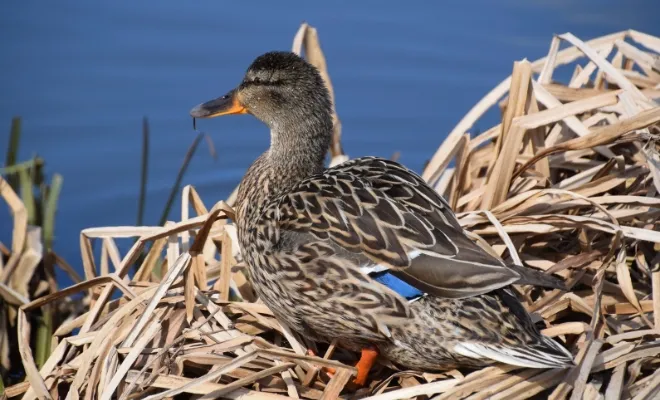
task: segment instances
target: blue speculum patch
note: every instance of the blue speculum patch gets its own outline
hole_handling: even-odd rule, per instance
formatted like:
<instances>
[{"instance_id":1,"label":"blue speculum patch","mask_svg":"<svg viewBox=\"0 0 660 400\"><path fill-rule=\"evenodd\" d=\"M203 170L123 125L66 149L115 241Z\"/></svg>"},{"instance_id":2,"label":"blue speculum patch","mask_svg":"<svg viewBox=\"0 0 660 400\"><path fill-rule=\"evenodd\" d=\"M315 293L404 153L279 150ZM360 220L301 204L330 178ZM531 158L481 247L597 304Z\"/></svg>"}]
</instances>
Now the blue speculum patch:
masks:
<instances>
[{"instance_id":1,"label":"blue speculum patch","mask_svg":"<svg viewBox=\"0 0 660 400\"><path fill-rule=\"evenodd\" d=\"M380 272L373 273L369 275L375 280L391 289L408 300L412 300L417 298L423 295L424 293L418 289L395 276L388 271L382 271Z\"/></svg>"}]
</instances>

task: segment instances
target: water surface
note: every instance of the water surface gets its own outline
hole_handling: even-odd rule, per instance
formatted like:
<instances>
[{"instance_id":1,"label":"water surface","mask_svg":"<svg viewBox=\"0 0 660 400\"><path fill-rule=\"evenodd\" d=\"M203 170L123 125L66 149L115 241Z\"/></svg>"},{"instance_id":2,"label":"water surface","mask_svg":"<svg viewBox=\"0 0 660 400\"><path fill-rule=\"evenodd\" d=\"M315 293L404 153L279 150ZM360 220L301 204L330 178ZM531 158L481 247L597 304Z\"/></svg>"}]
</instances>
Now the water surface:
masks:
<instances>
[{"instance_id":1,"label":"water surface","mask_svg":"<svg viewBox=\"0 0 660 400\"><path fill-rule=\"evenodd\" d=\"M0 119L6 126L0 130L0 154L4 156L11 116L23 116L22 160L38 154L47 160L47 172L58 172L65 177L56 224L56 250L80 270L79 231L89 226L134 225L138 195L142 116L148 116L151 123L151 158L146 224L156 224L170 187L194 133L187 111L199 102L221 95L238 83L250 62L259 54L273 49L290 49L292 37L303 19L318 28L336 93L337 109L343 124L343 147L350 156L375 155L387 157L400 150L402 162L419 172L446 135L474 103L511 72L513 60L540 58L546 54L552 35L569 31L585 40L631 27L657 36L660 32L657 18L660 1L485 0L473 1L336 1L332 2L255 0L248 2L211 1L91 2L64 0L53 2L28 0L6 3L0 16ZM183 183L194 185L208 206L226 197L238 183L249 163L268 146L268 130L248 115L203 121L197 126L213 135L219 158L214 161L202 145ZM0 241L10 243L10 215L4 209L0 211ZM489 128L493 120L480 123L482 129ZM172 217L178 220L178 204Z\"/></svg>"}]
</instances>

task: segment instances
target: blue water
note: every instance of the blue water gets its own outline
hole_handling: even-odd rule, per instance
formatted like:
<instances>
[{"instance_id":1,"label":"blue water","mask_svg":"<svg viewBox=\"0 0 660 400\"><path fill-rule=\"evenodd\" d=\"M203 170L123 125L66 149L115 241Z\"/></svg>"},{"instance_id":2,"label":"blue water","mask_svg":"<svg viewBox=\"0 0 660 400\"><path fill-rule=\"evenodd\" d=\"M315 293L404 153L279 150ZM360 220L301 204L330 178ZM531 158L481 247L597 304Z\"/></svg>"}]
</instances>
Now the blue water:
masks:
<instances>
[{"instance_id":1,"label":"blue water","mask_svg":"<svg viewBox=\"0 0 660 400\"><path fill-rule=\"evenodd\" d=\"M400 150L402 162L418 171L469 108L511 72L513 60L545 56L553 33L571 32L585 40L629 27L659 36L660 1L564 0L403 1L220 1L128 1L106 2L25 0L4 2L0 18L0 157L5 155L11 116L23 116L22 160L38 154L47 160L47 171L63 174L64 182L57 218L55 249L81 271L78 236L81 229L92 226L133 225L136 221L142 117L147 115L151 124L151 157L146 224L156 223L185 153L194 136L188 110L200 102L221 95L238 83L253 57L272 49L290 49L292 37L303 19L318 28L336 93L337 109L343 125L343 146L349 156L376 155L387 157ZM200 122L199 128L212 134L219 156L214 161L203 144L191 165L183 183L194 185L208 206L228 196L249 164L268 144L267 130L248 115ZM9 245L11 218L5 206L0 206L0 241ZM490 127L492 120L480 123L481 130ZM171 218L178 219L178 205Z\"/></svg>"}]
</instances>

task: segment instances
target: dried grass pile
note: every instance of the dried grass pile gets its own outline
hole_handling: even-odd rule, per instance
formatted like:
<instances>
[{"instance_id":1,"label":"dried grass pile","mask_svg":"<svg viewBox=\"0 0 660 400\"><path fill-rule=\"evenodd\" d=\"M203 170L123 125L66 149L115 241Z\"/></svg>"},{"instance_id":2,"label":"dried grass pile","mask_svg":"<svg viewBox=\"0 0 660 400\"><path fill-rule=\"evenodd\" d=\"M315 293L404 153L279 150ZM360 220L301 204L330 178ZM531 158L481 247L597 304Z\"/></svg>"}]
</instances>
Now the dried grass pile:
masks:
<instances>
[{"instance_id":1,"label":"dried grass pile","mask_svg":"<svg viewBox=\"0 0 660 400\"><path fill-rule=\"evenodd\" d=\"M571 370L536 370L505 366L433 374L382 369L373 374L371 385L355 392L346 386L354 370L351 366L351 355L329 345L324 358L307 356L307 346L313 346L282 328L267 308L255 299L237 248L235 227L226 219L232 215L231 198L208 209L191 186L184 187L181 220L161 227L115 227L86 229L80 238L85 281L37 300L16 299L18 342L27 382L6 388L6 397L41 398L163 399L185 394L197 398L266 399L302 398L307 399L357 398L396 399L427 395L439 399L523 399L537 396L555 399L650 399L660 395L660 106L660 39L631 30L583 42L569 33L553 38L547 58L532 62L516 62L511 76L496 87L463 118L431 159L422 175L450 200L462 223L485 248L513 261L563 276L570 292L516 286L527 307L545 326L544 333L567 344L578 364ZM78 293L83 296L84 312L65 321L53 332L53 353L39 370L31 354L28 315L46 304L55 304ZM328 76L314 28L304 25L294 41L294 49L305 48L307 57ZM474 137L467 132L483 113L501 99L502 123ZM552 81L554 69L573 62L574 73L568 84ZM23 243L27 222L16 217L13 240ZM339 119L332 151L333 163L345 159L339 141ZM129 252L123 255L117 250L116 239L138 238ZM334 366L338 371L330 380L318 372L321 366ZM100 260L93 256L92 241L100 245ZM562 41L570 45L560 51Z\"/></svg>"}]
</instances>

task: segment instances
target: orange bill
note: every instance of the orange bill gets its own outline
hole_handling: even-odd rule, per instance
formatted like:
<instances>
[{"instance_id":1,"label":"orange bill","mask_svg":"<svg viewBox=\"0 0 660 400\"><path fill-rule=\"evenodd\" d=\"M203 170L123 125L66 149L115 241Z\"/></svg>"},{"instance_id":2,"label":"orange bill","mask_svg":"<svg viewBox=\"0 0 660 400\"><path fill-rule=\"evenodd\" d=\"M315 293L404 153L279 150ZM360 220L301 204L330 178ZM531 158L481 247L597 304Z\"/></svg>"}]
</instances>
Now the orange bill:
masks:
<instances>
[{"instance_id":1,"label":"orange bill","mask_svg":"<svg viewBox=\"0 0 660 400\"><path fill-rule=\"evenodd\" d=\"M201 104L195 107L190 111L190 115L194 118L210 118L224 115L239 114L243 114L248 113L248 110L241 104L236 95L236 91L233 90L221 97Z\"/></svg>"}]
</instances>

